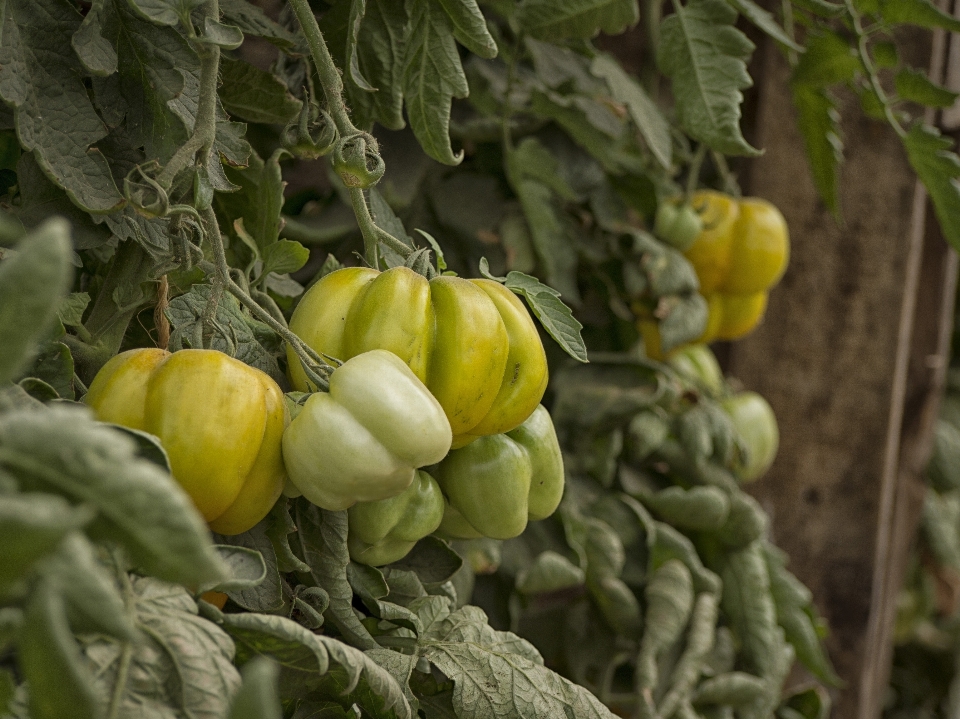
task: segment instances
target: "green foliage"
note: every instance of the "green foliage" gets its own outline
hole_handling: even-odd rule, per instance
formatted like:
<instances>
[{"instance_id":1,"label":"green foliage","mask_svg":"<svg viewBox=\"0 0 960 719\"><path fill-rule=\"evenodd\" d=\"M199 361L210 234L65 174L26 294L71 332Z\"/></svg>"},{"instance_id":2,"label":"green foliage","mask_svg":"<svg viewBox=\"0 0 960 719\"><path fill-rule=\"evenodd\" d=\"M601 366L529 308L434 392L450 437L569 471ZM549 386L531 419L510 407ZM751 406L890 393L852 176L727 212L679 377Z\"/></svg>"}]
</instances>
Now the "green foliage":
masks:
<instances>
[{"instance_id":1,"label":"green foliage","mask_svg":"<svg viewBox=\"0 0 960 719\"><path fill-rule=\"evenodd\" d=\"M651 43L641 78L591 41L636 26L644 8L635 0L351 0L288 3L276 16L245 0L219 0L219 17L199 0L95 0L91 3L6 1L0 47L0 206L0 325L0 652L0 714L21 717L185 716L220 717L499 717L663 715L809 716L820 694L779 695L792 653L825 683L833 680L812 601L765 540L767 518L729 473L739 441L712 395L639 355L637 321L657 323L665 350L700 336L708 313L689 262L647 232L659 204L698 184L701 159L705 184L732 189L736 183L721 154L756 155L738 126L753 46L735 24L741 16L794 54L804 50L786 25L751 1L689 0L644 30ZM560 512L507 543L423 540L401 561L379 569L350 562L346 516L283 497L261 523L242 535L212 537L171 474L165 451L150 435L99 423L74 404L103 364L122 350L153 345L218 349L284 382L289 346L323 387L325 358L309 356L285 325L305 286L342 265L396 266L416 252L418 270L493 278L521 297L544 330L554 378L549 398L566 455L569 488ZM845 39L822 22L794 71L794 91L821 192L836 197L840 148L830 87L858 81L865 70ZM954 199L942 170L954 167L944 139L911 129L907 150L948 220ZM896 74L898 99L944 106L950 94L921 78L878 41L871 45ZM346 187L323 154L344 155L344 147L367 148L355 160L383 180L365 191ZM834 18L847 11L823 0L803 0L796 12ZM276 50L269 67L243 38L260 38ZM875 11L892 23L906 11L892 0ZM912 23L945 22L925 8ZM222 612L213 605L212 589L227 596ZM580 362L562 366L560 350Z\"/></svg>"}]
</instances>

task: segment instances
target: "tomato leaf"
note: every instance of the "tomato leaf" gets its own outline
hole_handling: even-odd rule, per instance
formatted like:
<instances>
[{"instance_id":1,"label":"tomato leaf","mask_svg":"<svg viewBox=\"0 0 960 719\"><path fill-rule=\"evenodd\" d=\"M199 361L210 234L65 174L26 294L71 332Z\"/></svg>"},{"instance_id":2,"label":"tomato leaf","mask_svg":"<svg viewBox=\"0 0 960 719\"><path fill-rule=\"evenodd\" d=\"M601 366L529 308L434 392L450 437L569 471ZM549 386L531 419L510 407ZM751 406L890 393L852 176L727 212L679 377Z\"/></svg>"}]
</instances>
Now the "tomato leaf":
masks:
<instances>
[{"instance_id":1,"label":"tomato leaf","mask_svg":"<svg viewBox=\"0 0 960 719\"><path fill-rule=\"evenodd\" d=\"M777 22L772 14L751 0L730 0L731 4L749 21L773 39L789 48L802 53L804 49L792 38L786 32Z\"/></svg>"},{"instance_id":2,"label":"tomato leaf","mask_svg":"<svg viewBox=\"0 0 960 719\"><path fill-rule=\"evenodd\" d=\"M940 28L954 32L960 32L960 20L942 11L929 0L880 0L880 15L889 24L905 24L928 28Z\"/></svg>"},{"instance_id":3,"label":"tomato leaf","mask_svg":"<svg viewBox=\"0 0 960 719\"><path fill-rule=\"evenodd\" d=\"M531 35L540 39L554 41L574 38L589 39L602 32L613 35L618 34L639 21L639 8L636 0L525 0L519 7L517 18L524 29Z\"/></svg>"},{"instance_id":4,"label":"tomato leaf","mask_svg":"<svg viewBox=\"0 0 960 719\"><path fill-rule=\"evenodd\" d=\"M581 324L573 317L572 312L560 299L560 293L556 290L529 275L515 271L509 272L506 277L497 277L490 274L487 258L480 258L480 272L486 278L503 283L508 289L525 298L530 309L540 321L544 328L570 356L582 362L588 362L586 347L580 335Z\"/></svg>"},{"instance_id":5,"label":"tomato leaf","mask_svg":"<svg viewBox=\"0 0 960 719\"><path fill-rule=\"evenodd\" d=\"M840 117L833 98L828 91L808 84L796 82L792 86L792 96L799 115L799 128L802 133L815 187L826 205L835 215L839 215L839 177L840 167L843 157L843 144L840 134Z\"/></svg>"},{"instance_id":6,"label":"tomato leaf","mask_svg":"<svg viewBox=\"0 0 960 719\"><path fill-rule=\"evenodd\" d=\"M491 59L497 56L498 51L496 42L487 29L486 22L477 4L477 0L438 0L453 24L453 31L457 40L475 54L486 59Z\"/></svg>"},{"instance_id":7,"label":"tomato leaf","mask_svg":"<svg viewBox=\"0 0 960 719\"><path fill-rule=\"evenodd\" d=\"M18 662L20 669L30 688L29 702L30 716L36 719L57 719L68 716L78 719L97 719L103 711L102 701L93 690L94 678L82 661L80 650L67 621L64 602L50 582L42 582L31 594L18 642Z\"/></svg>"},{"instance_id":8,"label":"tomato leaf","mask_svg":"<svg viewBox=\"0 0 960 719\"><path fill-rule=\"evenodd\" d=\"M217 589L226 593L234 603L249 611L274 613L289 605L284 596L284 581L280 575L277 558L273 543L268 535L268 521L262 521L248 531L238 535L214 535L214 539L222 546L230 546L245 552L252 552L259 555L256 572L262 569L263 575L251 577L260 581L235 585Z\"/></svg>"},{"instance_id":9,"label":"tomato leaf","mask_svg":"<svg viewBox=\"0 0 960 719\"><path fill-rule=\"evenodd\" d=\"M124 201L117 188L104 155L89 148L107 135L107 130L94 109L80 75L75 71L76 61L70 41L80 25L80 16L72 7L52 0L12 0L6 3L0 53L0 96L14 107L18 134L25 149L35 151L35 157L50 178L66 190L72 201L88 211L100 213L109 212L121 206Z\"/></svg>"},{"instance_id":10,"label":"tomato leaf","mask_svg":"<svg viewBox=\"0 0 960 719\"><path fill-rule=\"evenodd\" d=\"M237 645L237 662L242 666L256 656L269 656L280 664L279 695L285 699L319 695L348 707L356 702L372 719L410 719L411 711L400 687L390 674L359 650L332 638L314 633L284 617L259 614L224 614L222 626L233 638Z\"/></svg>"},{"instance_id":11,"label":"tomato leaf","mask_svg":"<svg viewBox=\"0 0 960 719\"><path fill-rule=\"evenodd\" d=\"M535 138L526 138L507 156L508 178L522 205L533 243L547 283L558 288L573 302L578 304L580 300L575 275L577 261L576 250L561 219L558 206L565 200L574 199L573 191L557 171L557 162L547 149Z\"/></svg>"},{"instance_id":12,"label":"tomato leaf","mask_svg":"<svg viewBox=\"0 0 960 719\"><path fill-rule=\"evenodd\" d=\"M414 572L424 584L439 584L447 581L463 566L463 559L444 541L431 535L419 540L405 557L390 565L397 569L406 570Z\"/></svg>"},{"instance_id":13,"label":"tomato leaf","mask_svg":"<svg viewBox=\"0 0 960 719\"><path fill-rule=\"evenodd\" d=\"M347 545L347 513L327 511L301 500L296 505L296 521L304 560L310 566L313 579L329 594L330 604L324 614L354 646L369 649L379 646L357 617L352 607L353 593L346 574L350 560Z\"/></svg>"},{"instance_id":14,"label":"tomato leaf","mask_svg":"<svg viewBox=\"0 0 960 719\"><path fill-rule=\"evenodd\" d=\"M264 372L278 381L283 381L276 358L282 353L282 341L270 327L244 314L238 301L231 294L224 294L217 306L213 333L209 348L219 350ZM189 291L171 301L165 313L173 329L170 338L170 347L178 349L187 347L203 348L203 317L213 289L211 285L199 284L191 287Z\"/></svg>"},{"instance_id":15,"label":"tomato leaf","mask_svg":"<svg viewBox=\"0 0 960 719\"><path fill-rule=\"evenodd\" d=\"M783 552L768 542L763 542L763 548L771 583L771 594L774 601L778 623L784 630L787 641L795 648L798 661L822 681L835 686L839 680L817 634L814 622L815 611L811 593L786 567L787 556Z\"/></svg>"},{"instance_id":16,"label":"tomato leaf","mask_svg":"<svg viewBox=\"0 0 960 719\"><path fill-rule=\"evenodd\" d=\"M87 410L59 405L40 412L16 412L0 416L0 442L4 446L0 465L17 479L22 490L56 492L76 502L85 502L96 508L98 514L86 532L93 538L113 539L126 547L135 561L158 577L194 585L211 579L217 580L225 575L225 567L210 545L206 525L186 494L169 475L153 464L136 456L134 441L109 428L95 423Z\"/></svg>"},{"instance_id":17,"label":"tomato leaf","mask_svg":"<svg viewBox=\"0 0 960 719\"><path fill-rule=\"evenodd\" d=\"M295 34L269 18L261 8L245 0L220 0L220 10L225 20L239 28L244 34L260 37L285 51L295 50L302 44L302 40Z\"/></svg>"},{"instance_id":18,"label":"tomato leaf","mask_svg":"<svg viewBox=\"0 0 960 719\"><path fill-rule=\"evenodd\" d=\"M229 567L230 577L215 584L201 585L198 591L204 592L213 590L224 592L253 589L263 584L268 575L268 568L265 558L259 550L229 544L214 545L224 563Z\"/></svg>"},{"instance_id":19,"label":"tomato leaf","mask_svg":"<svg viewBox=\"0 0 960 719\"><path fill-rule=\"evenodd\" d=\"M542 657L533 646L516 635L491 628L483 611L477 607L466 606L452 613L448 610L428 626L421 642L421 653L454 682L453 705L457 716L466 719L507 715L518 716L574 716L585 719L607 719L615 716L588 691L544 667ZM497 689L504 683L514 689L506 696ZM490 673L499 678L495 683L490 681Z\"/></svg>"},{"instance_id":20,"label":"tomato leaf","mask_svg":"<svg viewBox=\"0 0 960 719\"><path fill-rule=\"evenodd\" d=\"M926 187L931 197L944 236L954 248L960 248L960 159L952 149L954 145L953 140L940 134L939 130L918 122L912 126L903 140L910 164Z\"/></svg>"},{"instance_id":21,"label":"tomato leaf","mask_svg":"<svg viewBox=\"0 0 960 719\"><path fill-rule=\"evenodd\" d=\"M57 309L70 284L72 275L69 230L67 223L61 219L51 219L19 241L16 254L0 263L0 383L15 378L37 351L37 343L55 322Z\"/></svg>"},{"instance_id":22,"label":"tomato leaf","mask_svg":"<svg viewBox=\"0 0 960 719\"><path fill-rule=\"evenodd\" d=\"M662 72L672 79L678 121L691 137L724 154L755 156L761 154L743 138L739 125L743 97L741 90L753 85L745 64L754 50L754 44L733 25L737 17L736 11L722 0L693 0L685 6L674 0L674 14L663 19L660 29L660 43L657 50L657 63Z\"/></svg>"},{"instance_id":23,"label":"tomato leaf","mask_svg":"<svg viewBox=\"0 0 960 719\"><path fill-rule=\"evenodd\" d=\"M669 169L672 164L672 139L669 124L658 107L639 83L625 72L618 62L608 55L599 55L591 63L591 73L605 79L614 98L626 106L634 123L643 136L655 158L664 168Z\"/></svg>"},{"instance_id":24,"label":"tomato leaf","mask_svg":"<svg viewBox=\"0 0 960 719\"><path fill-rule=\"evenodd\" d=\"M463 98L468 95L469 89L454 39L452 22L441 6L439 0L411 0L412 7L403 76L403 91L409 120L415 135L426 153L438 161L450 165L458 165L463 159L462 151L455 154L452 149L449 136L450 106L453 97Z\"/></svg>"},{"instance_id":25,"label":"tomato leaf","mask_svg":"<svg viewBox=\"0 0 960 719\"><path fill-rule=\"evenodd\" d=\"M291 95L287 87L274 75L259 69L248 63L223 57L220 64L221 84L219 96L226 112L247 121L276 124L286 124L298 116L302 102Z\"/></svg>"},{"instance_id":26,"label":"tomato leaf","mask_svg":"<svg viewBox=\"0 0 960 719\"><path fill-rule=\"evenodd\" d=\"M24 578L39 560L55 551L67 534L84 526L92 520L92 512L86 507L73 507L60 496L42 493L5 495L0 505L0 541L4 548L4 562L0 569L0 586L7 590L14 581Z\"/></svg>"},{"instance_id":27,"label":"tomato leaf","mask_svg":"<svg viewBox=\"0 0 960 719\"><path fill-rule=\"evenodd\" d=\"M263 255L263 268L260 276L265 276L271 272L279 274L286 274L301 269L309 259L309 250L298 242L282 238L267 246Z\"/></svg>"},{"instance_id":28,"label":"tomato leaf","mask_svg":"<svg viewBox=\"0 0 960 719\"><path fill-rule=\"evenodd\" d=\"M862 68L862 64L855 51L846 40L831 32L820 32L809 39L806 50L794 70L792 80L794 86L805 85L821 88L840 83L852 81L856 75Z\"/></svg>"},{"instance_id":29,"label":"tomato leaf","mask_svg":"<svg viewBox=\"0 0 960 719\"><path fill-rule=\"evenodd\" d=\"M148 577L131 577L127 600L131 617L140 634L141 640L127 645L97 636L83 646L86 663L95 676L93 684L104 697L116 697L118 717L140 717L145 704L157 703L183 716L212 719L225 716L232 698L240 687L240 676L233 664L234 646L229 636L217 625L198 616L196 604L183 587L158 581ZM132 667L143 667L145 671L121 672L121 655L130 651Z\"/></svg>"},{"instance_id":30,"label":"tomato leaf","mask_svg":"<svg viewBox=\"0 0 960 719\"><path fill-rule=\"evenodd\" d=\"M895 88L897 93L901 98L930 107L945 108L952 106L960 94L949 90L931 81L925 72L908 67L898 72L895 78Z\"/></svg>"}]
</instances>

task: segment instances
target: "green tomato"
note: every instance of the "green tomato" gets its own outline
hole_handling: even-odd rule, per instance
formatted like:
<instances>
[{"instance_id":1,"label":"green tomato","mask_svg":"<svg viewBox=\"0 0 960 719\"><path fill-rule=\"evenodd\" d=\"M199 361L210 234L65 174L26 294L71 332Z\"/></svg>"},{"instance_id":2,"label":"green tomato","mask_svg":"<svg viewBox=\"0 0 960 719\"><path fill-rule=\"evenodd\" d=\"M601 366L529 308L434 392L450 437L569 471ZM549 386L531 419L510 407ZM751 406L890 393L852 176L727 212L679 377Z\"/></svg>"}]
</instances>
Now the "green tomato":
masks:
<instances>
[{"instance_id":1,"label":"green tomato","mask_svg":"<svg viewBox=\"0 0 960 719\"><path fill-rule=\"evenodd\" d=\"M659 238L682 252L688 249L695 241L703 229L703 223L697 211L690 204L678 204L668 201L660 202L655 218L654 234Z\"/></svg>"},{"instance_id":2,"label":"green tomato","mask_svg":"<svg viewBox=\"0 0 960 719\"><path fill-rule=\"evenodd\" d=\"M243 533L258 523L274 505L284 485L285 473L281 453L281 438L289 418L279 386L266 374L216 350L189 349L171 353L158 349L135 349L119 354L106 363L94 379L85 400L100 420L156 434L169 457L172 473L214 531L229 535Z\"/></svg>"},{"instance_id":3,"label":"green tomato","mask_svg":"<svg viewBox=\"0 0 960 719\"><path fill-rule=\"evenodd\" d=\"M419 540L437 530L444 515L444 499L438 484L427 472L418 471L412 484L398 496L372 502L358 502L349 509L349 530L348 543L351 557L354 561L373 566L379 566L397 561L407 555Z\"/></svg>"},{"instance_id":4,"label":"green tomato","mask_svg":"<svg viewBox=\"0 0 960 719\"><path fill-rule=\"evenodd\" d=\"M538 406L523 424L508 433L483 437L462 448L453 451L435 468L435 476L448 501L440 531L443 535L455 538L473 538L484 536L496 539L509 539L522 533L528 522L546 518L555 511L563 495L564 473L561 452L550 415L544 407Z\"/></svg>"},{"instance_id":5,"label":"green tomato","mask_svg":"<svg viewBox=\"0 0 960 719\"><path fill-rule=\"evenodd\" d=\"M667 361L677 372L715 394L719 393L723 386L723 374L715 356L708 346L703 344L696 344L683 346L670 355Z\"/></svg>"},{"instance_id":6,"label":"green tomato","mask_svg":"<svg viewBox=\"0 0 960 719\"><path fill-rule=\"evenodd\" d=\"M387 350L373 350L353 357L332 373L328 393L320 392L312 394L283 435L283 456L291 482L312 503L329 510L344 510L359 502L377 501L398 495L411 485L417 468L436 463L446 455L451 445L452 433L442 407L402 360Z\"/></svg>"},{"instance_id":7,"label":"green tomato","mask_svg":"<svg viewBox=\"0 0 960 719\"><path fill-rule=\"evenodd\" d=\"M746 483L754 481L762 476L771 466L777 454L779 443L779 431L775 415L769 403L758 393L748 391L737 394L723 401L722 406L730 417L746 448L746 457L741 458L734 466L734 472L741 481Z\"/></svg>"}]
</instances>

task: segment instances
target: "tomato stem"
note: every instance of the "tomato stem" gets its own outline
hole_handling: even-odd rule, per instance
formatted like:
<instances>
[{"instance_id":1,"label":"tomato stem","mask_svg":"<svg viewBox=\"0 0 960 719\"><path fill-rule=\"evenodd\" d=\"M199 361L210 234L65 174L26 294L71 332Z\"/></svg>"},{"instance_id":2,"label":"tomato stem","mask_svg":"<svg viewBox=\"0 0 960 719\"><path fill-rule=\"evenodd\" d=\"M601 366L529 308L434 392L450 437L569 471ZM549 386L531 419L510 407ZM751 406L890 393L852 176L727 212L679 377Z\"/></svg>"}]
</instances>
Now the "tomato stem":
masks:
<instances>
[{"instance_id":1,"label":"tomato stem","mask_svg":"<svg viewBox=\"0 0 960 719\"><path fill-rule=\"evenodd\" d=\"M290 0L290 4L306 39L326 98L330 114L342 139L362 133L351 122L343 97L344 88L341 76L328 49L316 19L307 0ZM415 250L376 225L371 215L362 188L350 188L351 203L363 237L365 261L375 269L379 269L378 243L383 243L405 258L409 257Z\"/></svg>"}]
</instances>

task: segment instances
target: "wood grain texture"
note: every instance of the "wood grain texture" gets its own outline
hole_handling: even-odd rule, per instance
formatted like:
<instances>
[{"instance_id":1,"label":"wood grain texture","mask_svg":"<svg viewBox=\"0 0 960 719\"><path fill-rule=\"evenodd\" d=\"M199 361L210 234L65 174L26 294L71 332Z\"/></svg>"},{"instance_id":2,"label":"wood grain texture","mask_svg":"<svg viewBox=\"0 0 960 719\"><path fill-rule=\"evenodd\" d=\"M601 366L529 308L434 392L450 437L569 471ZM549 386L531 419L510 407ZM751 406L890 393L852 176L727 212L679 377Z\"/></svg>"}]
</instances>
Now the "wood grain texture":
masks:
<instances>
[{"instance_id":1,"label":"wood grain texture","mask_svg":"<svg viewBox=\"0 0 960 719\"><path fill-rule=\"evenodd\" d=\"M772 294L765 322L753 335L727 348L728 371L769 399L781 423L781 451L770 473L751 489L771 516L774 541L791 555L790 568L812 589L817 606L830 622L829 650L846 687L835 696L834 717L875 719L880 713L889 670L895 602L922 506L922 469L929 455L931 430L942 388L956 274L956 259L943 242L897 136L880 123L862 118L854 97L841 100L846 159L840 184L844 223L838 226L815 194L789 93L789 69L776 47L763 44L752 137L767 153L750 165L744 190L772 201L783 211L791 231L792 261L781 285ZM928 35L907 37L909 55L925 65L935 50Z\"/></svg>"}]
</instances>

